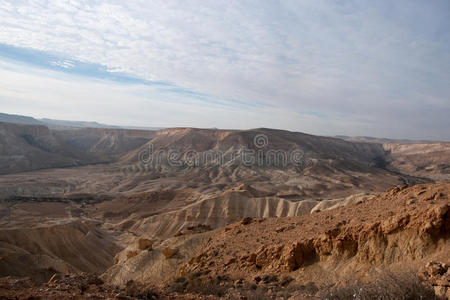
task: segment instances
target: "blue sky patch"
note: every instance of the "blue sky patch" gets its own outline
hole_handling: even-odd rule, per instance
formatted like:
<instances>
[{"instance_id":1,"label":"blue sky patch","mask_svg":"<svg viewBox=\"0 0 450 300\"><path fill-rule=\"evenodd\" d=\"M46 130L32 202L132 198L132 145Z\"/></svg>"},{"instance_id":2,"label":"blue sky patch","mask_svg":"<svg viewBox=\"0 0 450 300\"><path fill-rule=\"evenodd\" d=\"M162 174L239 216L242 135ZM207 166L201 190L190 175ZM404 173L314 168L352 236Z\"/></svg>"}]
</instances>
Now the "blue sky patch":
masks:
<instances>
[{"instance_id":1,"label":"blue sky patch","mask_svg":"<svg viewBox=\"0 0 450 300\"><path fill-rule=\"evenodd\" d=\"M46 52L33 49L17 47L0 43L0 58L17 61L41 68L62 72L75 75L113 81L120 83L130 84L161 85L172 86L172 84L168 83L153 81L149 81L118 72L111 72L107 70L107 68L101 65L83 62L64 57Z\"/></svg>"}]
</instances>

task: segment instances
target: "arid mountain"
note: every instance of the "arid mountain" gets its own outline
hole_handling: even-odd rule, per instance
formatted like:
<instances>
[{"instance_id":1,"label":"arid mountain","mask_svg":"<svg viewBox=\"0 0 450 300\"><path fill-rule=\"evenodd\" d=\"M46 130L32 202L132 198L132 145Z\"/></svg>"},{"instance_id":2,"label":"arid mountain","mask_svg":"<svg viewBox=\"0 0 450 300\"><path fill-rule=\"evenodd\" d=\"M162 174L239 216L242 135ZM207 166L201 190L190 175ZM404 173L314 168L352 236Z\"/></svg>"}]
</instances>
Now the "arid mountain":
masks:
<instances>
[{"instance_id":1,"label":"arid mountain","mask_svg":"<svg viewBox=\"0 0 450 300\"><path fill-rule=\"evenodd\" d=\"M163 129L159 127L135 126L125 126L111 125L94 122L81 121L59 120L45 118L41 118L43 119L38 119L39 121L51 129L58 130L68 130L76 128L101 128L118 129L141 130L145 130L150 131Z\"/></svg>"},{"instance_id":2,"label":"arid mountain","mask_svg":"<svg viewBox=\"0 0 450 300\"><path fill-rule=\"evenodd\" d=\"M388 152L387 159L388 165L393 169L405 174L409 174L415 176L427 177L436 180L448 180L450 175L450 143L440 142L442 143L434 143L398 144L387 144L383 145L384 149Z\"/></svg>"},{"instance_id":3,"label":"arid mountain","mask_svg":"<svg viewBox=\"0 0 450 300\"><path fill-rule=\"evenodd\" d=\"M150 131L163 129L160 127L136 126L124 126L112 125L104 124L93 121L89 122L90 121L62 120L58 120L46 118L37 119L32 117L12 114L0 113L0 123L11 123L15 124L36 125L41 125L46 126L54 130L68 130L80 128L99 128L120 129L141 130L145 130Z\"/></svg>"},{"instance_id":4,"label":"arid mountain","mask_svg":"<svg viewBox=\"0 0 450 300\"><path fill-rule=\"evenodd\" d=\"M64 129L85 128L106 128L119 129L120 127L118 126L103 124L96 122L77 121L57 120L45 118L41 119L39 119L40 122L52 129L59 129L63 130Z\"/></svg>"},{"instance_id":5,"label":"arid mountain","mask_svg":"<svg viewBox=\"0 0 450 300\"><path fill-rule=\"evenodd\" d=\"M3 174L49 168L74 166L103 163L112 163L96 168L93 177L97 174L103 178L94 178L96 183L102 181L107 189L92 191L102 193L119 186L123 189L134 189L147 185L149 178L171 181L171 179L188 180L188 187L207 186L214 189L215 185L232 185L244 183L270 181L284 183L288 183L290 178L304 179L310 182L295 189L300 196L309 194L311 190L316 190L321 186L322 194L332 190L336 192L340 189L362 186L361 190L376 189L378 175L390 175L376 165L383 161L384 150L379 144L363 143L352 143L332 138L320 137L284 131L265 129L242 131L234 131L199 129L173 129L154 131L91 128L68 130L51 130L44 126L17 125L4 123L0 126L2 140ZM69 180L72 173L79 179L78 173L84 170L75 170L63 176ZM57 173L46 171L44 177L52 177L54 173L58 180L62 177ZM372 183L366 180L367 174L376 174ZM257 146L254 139L259 137L263 144ZM70 187L77 184L69 182ZM117 185L118 179L122 184Z\"/></svg>"},{"instance_id":6,"label":"arid mountain","mask_svg":"<svg viewBox=\"0 0 450 300\"><path fill-rule=\"evenodd\" d=\"M339 138L347 141L354 142L366 142L370 143L387 144L419 144L417 143L424 144L439 142L441 141L422 140L400 139L379 138L379 137L360 136L356 136L352 137L348 136L338 135L339 136L335 136L335 138Z\"/></svg>"},{"instance_id":7,"label":"arid mountain","mask_svg":"<svg viewBox=\"0 0 450 300\"><path fill-rule=\"evenodd\" d=\"M47 127L40 125L22 125L7 123L0 123L0 174L5 174L44 168L61 167L73 166L82 164L80 154L74 153L72 149L64 149L64 147L51 133ZM94 162L89 159L84 159L85 163Z\"/></svg>"},{"instance_id":8,"label":"arid mountain","mask_svg":"<svg viewBox=\"0 0 450 300\"><path fill-rule=\"evenodd\" d=\"M374 143L353 143L338 139L272 129L230 130L179 128L156 131L140 131L92 128L71 130L51 130L43 126L3 124L3 131L11 137L11 142L5 144L5 158L15 151L28 151L17 159L16 169L45 168L51 163L60 168L0 176L0 195L5 199L20 199L24 201L36 199L66 199L75 194L101 195L114 200L92 204L97 212L92 215L98 221L108 220L110 230L125 229L134 234L159 239L170 237L188 227L203 224L215 229L247 217L278 217L297 216L370 197L395 185L420 183L430 181L419 176L406 175L386 168L389 153L382 145ZM90 215L93 211L85 211L86 207L74 207L82 210L84 215ZM19 144L17 150L11 151L14 144ZM4 165L14 166L9 159ZM72 167L77 164L85 164L90 166ZM62 214L61 220L71 215ZM15 217L15 222L19 222L22 217ZM61 162L52 157L61 157ZM41 164L34 167L31 162Z\"/></svg>"},{"instance_id":9,"label":"arid mountain","mask_svg":"<svg viewBox=\"0 0 450 300\"><path fill-rule=\"evenodd\" d=\"M351 274L362 280L368 280L380 270L401 270L408 265L416 272L430 260L445 262L448 249L448 183L430 183L450 179L447 167L450 150L447 143L398 143L352 142L340 139L272 129L232 130L177 128L154 131L96 128L51 129L42 125L0 123L0 225L0 276L27 276L35 283L45 282L54 274L86 272L99 275L106 284L118 285L151 283L159 286L159 292L183 299L194 275L209 283L220 277L227 278L222 285L235 297L240 293L234 283L240 281L239 287L257 285L264 289L264 297L269 297L266 283L253 282L256 277L289 276L291 282L305 286L314 285L314 294L340 284ZM66 280L87 280L84 274ZM188 280L179 286L173 280ZM16 284L8 279L4 285ZM104 287L111 293L116 288ZM177 279L181 273L185 279Z\"/></svg>"},{"instance_id":10,"label":"arid mountain","mask_svg":"<svg viewBox=\"0 0 450 300\"><path fill-rule=\"evenodd\" d=\"M337 139L271 129L260 129L241 131L185 128L169 129L153 132L112 129L85 129L53 131L43 127L36 127L44 132L30 133L34 141L49 140L55 141L51 152L36 149L39 143L29 144L22 140L24 127L13 126L15 139L21 142L20 150L29 149L37 152L41 158L31 160L44 163L53 159L49 156L61 153L73 154L65 158L81 157L76 163L93 165L81 167L53 169L0 176L0 195L5 198L18 197L57 198L79 193L95 195L103 194L114 201L98 204L96 218L111 220L113 228L126 226L129 231L137 235L145 233L152 238L168 238L187 227L203 224L215 229L245 217L295 216L309 213L323 200L322 206L356 194L367 197L403 182L423 182L420 178L395 173L382 168L385 151L381 145L370 143L352 143ZM28 154L20 157L26 159L33 156Z\"/></svg>"},{"instance_id":11,"label":"arid mountain","mask_svg":"<svg viewBox=\"0 0 450 300\"><path fill-rule=\"evenodd\" d=\"M383 156L384 161L383 166L392 171L410 175L438 180L449 180L449 176L450 146L450 142L444 142L405 140L399 140L378 138L362 137L346 137L340 136L339 138L352 142L374 143L382 145L385 152Z\"/></svg>"},{"instance_id":12,"label":"arid mountain","mask_svg":"<svg viewBox=\"0 0 450 300\"><path fill-rule=\"evenodd\" d=\"M23 124L32 125L44 125L43 123L31 117L19 115L10 114L0 113L0 122L5 123Z\"/></svg>"},{"instance_id":13,"label":"arid mountain","mask_svg":"<svg viewBox=\"0 0 450 300\"><path fill-rule=\"evenodd\" d=\"M154 134L150 131L145 131L113 129L96 129L92 128L72 130L62 130L54 131L43 125L30 125L7 123L0 123L0 174L4 174L51 168L69 167L92 164L111 162L118 156L146 143Z\"/></svg>"},{"instance_id":14,"label":"arid mountain","mask_svg":"<svg viewBox=\"0 0 450 300\"><path fill-rule=\"evenodd\" d=\"M102 274L111 264L115 253L120 249L108 234L99 229L92 223L77 221L47 227L0 229L0 250L2 257L0 261L0 276L10 276L29 277L38 282L45 282L56 272L66 273L87 272L94 274Z\"/></svg>"},{"instance_id":15,"label":"arid mountain","mask_svg":"<svg viewBox=\"0 0 450 300\"><path fill-rule=\"evenodd\" d=\"M206 155L209 151L213 154L222 155L221 163L226 164L235 161L242 162L245 166L244 150L255 151L255 162L252 167L284 167L288 165L292 166L296 163L288 160L295 158L288 155L297 153L304 164L314 161L329 161L338 165L340 161L361 165L362 168L375 165L384 155L384 150L380 145L368 143L352 143L333 138L315 136L301 133L261 128L259 129L238 131L233 130L197 129L191 128L179 128L175 129L167 129L158 131L155 138L139 149L125 157L125 162L137 162L139 154L151 149L155 155L162 151L178 151L182 159L188 151L193 151L201 158ZM282 164L282 151L286 152L286 164ZM235 158L230 154L236 153ZM261 153L261 157L256 156Z\"/></svg>"}]
</instances>

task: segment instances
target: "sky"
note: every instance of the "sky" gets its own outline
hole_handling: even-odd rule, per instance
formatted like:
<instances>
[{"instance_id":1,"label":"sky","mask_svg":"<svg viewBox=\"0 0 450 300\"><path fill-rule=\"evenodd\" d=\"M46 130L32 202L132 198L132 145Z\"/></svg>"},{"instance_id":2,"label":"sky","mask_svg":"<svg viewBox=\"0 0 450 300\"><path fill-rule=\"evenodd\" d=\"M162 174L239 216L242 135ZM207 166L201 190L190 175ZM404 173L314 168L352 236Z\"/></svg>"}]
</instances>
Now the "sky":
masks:
<instances>
[{"instance_id":1,"label":"sky","mask_svg":"<svg viewBox=\"0 0 450 300\"><path fill-rule=\"evenodd\" d=\"M263 127L284 129L320 135L340 135L439 140L450 140L450 0L293 0L273 1L269 0L241 1L228 0L174 1L169 0L85 1L42 1L0 0L0 112L67 120L93 121L123 126L188 127L243 129Z\"/></svg>"}]
</instances>

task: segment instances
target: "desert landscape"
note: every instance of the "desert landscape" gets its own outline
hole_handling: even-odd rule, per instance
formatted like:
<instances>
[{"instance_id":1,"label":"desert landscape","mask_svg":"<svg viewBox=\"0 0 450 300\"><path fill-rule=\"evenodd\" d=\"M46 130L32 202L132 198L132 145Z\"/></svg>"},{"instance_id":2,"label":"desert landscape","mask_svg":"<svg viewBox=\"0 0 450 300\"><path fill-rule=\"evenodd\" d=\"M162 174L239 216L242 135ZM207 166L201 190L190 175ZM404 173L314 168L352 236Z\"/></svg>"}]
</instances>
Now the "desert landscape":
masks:
<instances>
[{"instance_id":1,"label":"desert landscape","mask_svg":"<svg viewBox=\"0 0 450 300\"><path fill-rule=\"evenodd\" d=\"M0 300L138 300L448 300L450 293L450 0L249 0L229 1L207 0L0 0Z\"/></svg>"},{"instance_id":2,"label":"desert landscape","mask_svg":"<svg viewBox=\"0 0 450 300\"><path fill-rule=\"evenodd\" d=\"M379 282L379 288L400 297L409 286L411 295L449 297L449 248L450 143L440 142L378 140L325 137L273 129L231 130L180 128L153 130L135 130L116 128L53 128L45 125L2 122L0 126L1 154L0 197L0 295L25 297L43 295L64 299L68 297L99 297L194 299L200 298L265 299L342 299L356 287L364 300L375 292L369 282Z\"/></svg>"}]
</instances>

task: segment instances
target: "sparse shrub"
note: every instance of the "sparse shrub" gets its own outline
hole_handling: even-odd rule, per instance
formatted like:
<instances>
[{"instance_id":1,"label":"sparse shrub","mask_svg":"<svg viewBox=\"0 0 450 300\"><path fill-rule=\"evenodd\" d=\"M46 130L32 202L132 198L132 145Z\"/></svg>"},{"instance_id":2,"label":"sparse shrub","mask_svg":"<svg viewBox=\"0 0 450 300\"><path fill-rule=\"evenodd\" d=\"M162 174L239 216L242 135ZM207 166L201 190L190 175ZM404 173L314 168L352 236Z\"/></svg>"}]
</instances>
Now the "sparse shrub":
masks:
<instances>
[{"instance_id":1,"label":"sparse shrub","mask_svg":"<svg viewBox=\"0 0 450 300\"><path fill-rule=\"evenodd\" d=\"M253 289L240 291L241 295L242 295L248 300L258 300L273 299L267 295L267 288L259 286L257 286Z\"/></svg>"},{"instance_id":2,"label":"sparse shrub","mask_svg":"<svg viewBox=\"0 0 450 300\"><path fill-rule=\"evenodd\" d=\"M184 277L178 277L173 281L176 283L184 283L186 280L186 278Z\"/></svg>"},{"instance_id":3,"label":"sparse shrub","mask_svg":"<svg viewBox=\"0 0 450 300\"><path fill-rule=\"evenodd\" d=\"M361 299L359 300L380 299L407 300L420 299L424 300L433 299L437 299L431 286L413 272L399 274L395 274L390 272L385 272L375 280L369 283L364 283L357 281L343 286L331 288L330 290L325 292L322 296L323 299L335 300L344 299Z\"/></svg>"},{"instance_id":4,"label":"sparse shrub","mask_svg":"<svg viewBox=\"0 0 450 300\"><path fill-rule=\"evenodd\" d=\"M288 276L285 276L281 279L280 284L282 286L286 286L290 284L294 279L292 277Z\"/></svg>"},{"instance_id":5,"label":"sparse shrub","mask_svg":"<svg viewBox=\"0 0 450 300\"><path fill-rule=\"evenodd\" d=\"M169 285L168 289L170 292L183 293L189 293L207 295L212 295L216 296L223 297L227 291L231 286L225 282L223 276L218 276L215 278L201 278L199 272L189 275L185 277L178 277Z\"/></svg>"},{"instance_id":6,"label":"sparse shrub","mask_svg":"<svg viewBox=\"0 0 450 300\"><path fill-rule=\"evenodd\" d=\"M140 283L136 282L132 280L129 280L126 284L124 290L127 296L139 299L149 300L158 299L158 293L157 293L150 288Z\"/></svg>"},{"instance_id":7,"label":"sparse shrub","mask_svg":"<svg viewBox=\"0 0 450 300\"><path fill-rule=\"evenodd\" d=\"M262 275L260 281L260 285L248 282L243 279L239 280L240 284L233 284L231 279L227 276L218 276L213 278L209 277L201 276L202 271L196 273L175 279L169 287L169 292L174 292L182 294L186 293L190 293L202 295L211 295L221 297L233 297L240 294L247 300L266 299L288 299L293 296L310 297L315 297L320 296L320 299L334 300L347 299L354 299L365 300L374 299L387 300L391 299L406 300L420 299L424 300L433 299L438 299L435 295L433 288L417 275L413 272L398 273L384 272L376 278L369 282L352 281L345 285L319 289L313 281L299 286L291 276L285 276L280 279L275 275Z\"/></svg>"},{"instance_id":8,"label":"sparse shrub","mask_svg":"<svg viewBox=\"0 0 450 300\"><path fill-rule=\"evenodd\" d=\"M314 282L309 282L304 285L295 284L294 280L291 276L286 276L281 280L280 284L280 288L277 292L278 297L282 299L289 299L292 295L296 294L300 294L304 296L312 296L316 294L319 289L317 287Z\"/></svg>"},{"instance_id":9,"label":"sparse shrub","mask_svg":"<svg viewBox=\"0 0 450 300\"><path fill-rule=\"evenodd\" d=\"M278 277L277 275L265 274L267 275L263 275L262 280L265 284L271 283L274 282L278 282Z\"/></svg>"},{"instance_id":10,"label":"sparse shrub","mask_svg":"<svg viewBox=\"0 0 450 300\"><path fill-rule=\"evenodd\" d=\"M169 292L175 292L180 293L184 292L185 289L187 285L187 281L185 277L178 277L174 280L173 280L171 284L167 288Z\"/></svg>"},{"instance_id":11,"label":"sparse shrub","mask_svg":"<svg viewBox=\"0 0 450 300\"><path fill-rule=\"evenodd\" d=\"M216 277L216 281L219 282L223 282L230 281L230 278L226 275L219 275Z\"/></svg>"}]
</instances>

